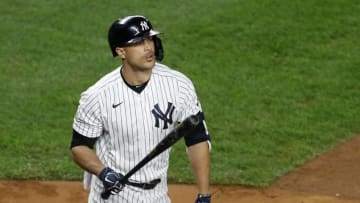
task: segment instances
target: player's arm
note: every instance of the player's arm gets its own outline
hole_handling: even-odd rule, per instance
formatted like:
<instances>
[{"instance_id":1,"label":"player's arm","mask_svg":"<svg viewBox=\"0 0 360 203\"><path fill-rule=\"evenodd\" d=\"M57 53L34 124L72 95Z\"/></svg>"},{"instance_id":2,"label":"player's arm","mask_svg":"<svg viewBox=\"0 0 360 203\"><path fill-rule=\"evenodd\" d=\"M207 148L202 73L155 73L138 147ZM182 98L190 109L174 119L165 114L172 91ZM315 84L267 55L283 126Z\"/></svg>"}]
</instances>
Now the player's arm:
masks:
<instances>
[{"instance_id":1,"label":"player's arm","mask_svg":"<svg viewBox=\"0 0 360 203\"><path fill-rule=\"evenodd\" d=\"M201 142L196 144L189 147L188 148L188 154L190 163L192 170L193 173L197 183L198 191L199 194L210 194L210 187L209 189L210 181L209 179L210 175L210 156L208 142Z\"/></svg>"},{"instance_id":2,"label":"player's arm","mask_svg":"<svg viewBox=\"0 0 360 203\"><path fill-rule=\"evenodd\" d=\"M185 142L188 148L187 149L189 159L193 174L197 183L198 193L202 195L206 195L210 194L210 147L211 149L210 142L210 137L207 131L203 113L199 111L198 115L200 122L195 131L191 135L185 136Z\"/></svg>"},{"instance_id":3,"label":"player's arm","mask_svg":"<svg viewBox=\"0 0 360 203\"><path fill-rule=\"evenodd\" d=\"M182 98L182 102L183 106L181 106L180 110L183 110L182 117L196 113L200 121L194 132L186 136L185 137L185 141L189 158L190 163L194 177L197 183L198 192L198 196L195 202L198 203L211 203L210 188L210 152L211 146L210 137L206 128L205 118L199 101L196 94L195 87L189 79L182 84L184 90L180 92L180 98Z\"/></svg>"},{"instance_id":4,"label":"player's arm","mask_svg":"<svg viewBox=\"0 0 360 203\"><path fill-rule=\"evenodd\" d=\"M97 139L98 138L89 138L84 136L73 130L73 136L71 144L71 150L73 157L74 161L81 167L85 170L91 173L96 175L103 183L104 189L106 193L113 194L120 192L125 185L121 182L122 176L114 171L114 170L104 165L93 150L93 147Z\"/></svg>"},{"instance_id":5,"label":"player's arm","mask_svg":"<svg viewBox=\"0 0 360 203\"><path fill-rule=\"evenodd\" d=\"M100 175L99 174L105 167L101 162L97 156L93 149L92 149L96 141L96 138L89 138L84 136L73 130L73 135L71 143L71 150L74 161L82 168L87 171L96 175Z\"/></svg>"}]
</instances>

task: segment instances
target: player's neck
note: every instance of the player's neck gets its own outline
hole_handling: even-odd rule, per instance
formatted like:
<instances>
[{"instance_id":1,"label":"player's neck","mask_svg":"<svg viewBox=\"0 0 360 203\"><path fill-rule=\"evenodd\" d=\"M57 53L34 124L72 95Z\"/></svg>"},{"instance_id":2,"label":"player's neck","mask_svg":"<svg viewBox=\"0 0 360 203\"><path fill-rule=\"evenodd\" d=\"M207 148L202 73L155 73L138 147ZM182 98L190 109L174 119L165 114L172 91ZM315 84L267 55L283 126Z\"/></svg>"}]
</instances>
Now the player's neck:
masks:
<instances>
[{"instance_id":1,"label":"player's neck","mask_svg":"<svg viewBox=\"0 0 360 203\"><path fill-rule=\"evenodd\" d=\"M136 70L129 67L124 66L121 68L121 72L122 76L127 83L132 86L141 85L149 81L152 71L152 69L144 70Z\"/></svg>"}]
</instances>

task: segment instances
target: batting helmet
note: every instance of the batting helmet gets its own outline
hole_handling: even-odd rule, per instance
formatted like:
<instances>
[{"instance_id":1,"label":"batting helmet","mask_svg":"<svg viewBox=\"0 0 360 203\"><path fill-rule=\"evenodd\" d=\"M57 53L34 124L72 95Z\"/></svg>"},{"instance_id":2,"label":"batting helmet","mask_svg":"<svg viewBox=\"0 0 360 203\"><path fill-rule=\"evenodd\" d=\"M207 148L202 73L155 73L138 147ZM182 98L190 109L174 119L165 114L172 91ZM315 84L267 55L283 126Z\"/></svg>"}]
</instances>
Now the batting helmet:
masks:
<instances>
[{"instance_id":1,"label":"batting helmet","mask_svg":"<svg viewBox=\"0 0 360 203\"><path fill-rule=\"evenodd\" d=\"M157 36L160 32L153 29L153 28L150 22L146 17L138 15L133 16L128 16L119 19L114 22L111 26L108 33L108 40L113 56L117 56L116 50L115 52L116 47L125 47L132 44L136 43L146 38L151 36L153 39L155 47L155 55L157 60L160 61L164 58L164 53L161 41Z\"/></svg>"}]
</instances>

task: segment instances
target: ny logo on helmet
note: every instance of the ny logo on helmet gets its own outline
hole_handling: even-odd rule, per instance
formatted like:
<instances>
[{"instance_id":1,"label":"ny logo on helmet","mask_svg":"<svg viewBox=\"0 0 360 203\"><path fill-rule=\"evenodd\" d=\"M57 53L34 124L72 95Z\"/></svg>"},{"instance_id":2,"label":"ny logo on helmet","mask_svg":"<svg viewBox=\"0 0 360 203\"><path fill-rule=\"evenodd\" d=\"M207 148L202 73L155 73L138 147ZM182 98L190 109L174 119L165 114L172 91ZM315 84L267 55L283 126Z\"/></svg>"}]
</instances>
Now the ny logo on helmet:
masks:
<instances>
[{"instance_id":1,"label":"ny logo on helmet","mask_svg":"<svg viewBox=\"0 0 360 203\"><path fill-rule=\"evenodd\" d=\"M152 111L153 116L154 114L155 120L155 127L159 128L160 126L160 120L162 120L164 122L163 129L167 129L168 128L168 124L172 124L173 123L173 119L172 118L175 107L171 102L168 102L168 105L166 110L165 113L161 110L158 104L155 105L153 110Z\"/></svg>"},{"instance_id":2,"label":"ny logo on helmet","mask_svg":"<svg viewBox=\"0 0 360 203\"><path fill-rule=\"evenodd\" d=\"M146 21L141 21L140 25L143 32L144 31L149 29L149 27Z\"/></svg>"}]
</instances>

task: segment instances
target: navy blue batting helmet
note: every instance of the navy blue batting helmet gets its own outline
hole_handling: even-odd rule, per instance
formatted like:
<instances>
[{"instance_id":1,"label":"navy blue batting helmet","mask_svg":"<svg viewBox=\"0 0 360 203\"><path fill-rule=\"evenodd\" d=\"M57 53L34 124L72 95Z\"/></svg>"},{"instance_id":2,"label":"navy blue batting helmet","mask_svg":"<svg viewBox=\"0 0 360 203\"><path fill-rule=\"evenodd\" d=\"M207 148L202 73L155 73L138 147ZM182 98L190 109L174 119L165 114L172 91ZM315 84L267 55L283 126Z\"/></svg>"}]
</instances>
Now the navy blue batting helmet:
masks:
<instances>
[{"instance_id":1,"label":"navy blue batting helmet","mask_svg":"<svg viewBox=\"0 0 360 203\"><path fill-rule=\"evenodd\" d=\"M146 17L139 15L135 15L133 16L127 16L116 20L111 26L108 33L108 40L113 56L117 56L116 50L115 52L116 47L125 47L143 40L148 37L152 37L155 47L155 55L157 60L160 61L164 58L164 53L161 41L156 35L162 34L158 31L154 30L150 22Z\"/></svg>"}]
</instances>

